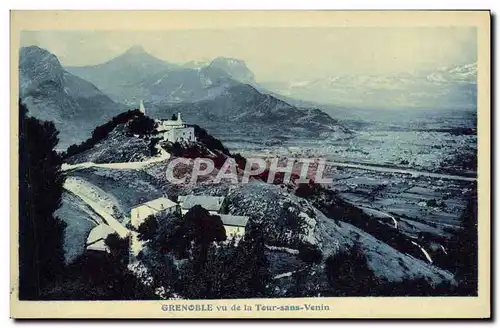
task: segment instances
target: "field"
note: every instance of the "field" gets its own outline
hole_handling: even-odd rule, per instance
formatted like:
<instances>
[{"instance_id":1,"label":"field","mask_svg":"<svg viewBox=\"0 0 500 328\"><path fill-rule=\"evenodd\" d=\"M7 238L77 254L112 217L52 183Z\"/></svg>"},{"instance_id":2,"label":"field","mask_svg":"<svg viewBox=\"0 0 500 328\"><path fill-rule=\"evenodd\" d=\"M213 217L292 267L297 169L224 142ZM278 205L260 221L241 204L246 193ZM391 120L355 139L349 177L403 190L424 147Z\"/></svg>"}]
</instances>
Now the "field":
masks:
<instances>
[{"instance_id":1,"label":"field","mask_svg":"<svg viewBox=\"0 0 500 328\"><path fill-rule=\"evenodd\" d=\"M402 114L401 113L385 112L379 115L371 112L360 118L352 115L347 117L339 116L335 117L354 132L353 138L342 140L300 138L300 136L268 139L262 136L248 140L237 134L232 134L227 131L216 134L231 151L240 152L244 155L249 156L257 154L290 157L294 156L319 157L325 157L333 161L380 165L390 167L406 168L429 172L437 172L468 175L473 176L476 170L477 137L475 127L476 118L474 112L445 112L438 115L430 111Z\"/></svg>"},{"instance_id":2,"label":"field","mask_svg":"<svg viewBox=\"0 0 500 328\"><path fill-rule=\"evenodd\" d=\"M269 141L257 139L246 142L239 136L228 133L221 136L231 151L242 153L245 157L258 156L278 156L283 158L304 157L324 158L330 163L345 163L352 166L328 165L326 175L334 180L328 187L336 191L348 202L361 208L372 217L397 230L429 250L437 247L446 252L443 246L460 228L460 219L468 201L475 192L476 160L477 156L476 113L469 111L451 111L439 112L429 111L407 112L383 111L345 112L339 113L335 112L329 113L354 131L354 137L344 140L289 138ZM365 169L353 167L357 165Z\"/></svg>"}]
</instances>

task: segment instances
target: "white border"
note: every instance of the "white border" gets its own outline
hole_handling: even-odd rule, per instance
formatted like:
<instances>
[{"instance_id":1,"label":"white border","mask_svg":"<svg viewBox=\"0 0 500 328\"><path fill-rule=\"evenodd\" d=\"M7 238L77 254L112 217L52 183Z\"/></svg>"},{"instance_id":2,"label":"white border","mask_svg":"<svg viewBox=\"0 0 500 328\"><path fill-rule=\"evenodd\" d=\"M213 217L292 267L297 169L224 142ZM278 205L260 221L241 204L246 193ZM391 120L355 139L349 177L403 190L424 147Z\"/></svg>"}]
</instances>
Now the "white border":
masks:
<instances>
[{"instance_id":1,"label":"white border","mask_svg":"<svg viewBox=\"0 0 500 328\"><path fill-rule=\"evenodd\" d=\"M2 86L2 101L5 118L8 114L10 92L9 87L10 79L8 74L10 65L9 58L9 9L209 9L213 10L218 9L334 9L338 10L387 9L492 9L495 14L500 11L500 2L495 0L454 1L422 0L418 1L408 0L404 1L386 0L371 1L339 0L333 1L329 4L324 1L318 0L299 1L295 0L277 0L273 1L259 0L242 0L236 1L224 0L200 1L186 0L175 3L157 0L121 1L87 0L83 2L73 2L58 0L52 0L40 2L24 0L3 0L0 5L1 39L4 44L2 55L3 72L1 76ZM6 225L9 218L10 205L8 184L9 178L9 163L8 156L4 156L0 164L2 186L0 192L0 205L3 215L4 225ZM15 323L9 319L9 271L6 264L1 272L2 282L1 298L2 312L2 326L10 326ZM3 118L0 122L0 146L4 154L9 154L9 120ZM7 234L8 229L3 228L4 234L2 240L2 248L4 263L8 263L10 243ZM375 322L355 323L336 322L335 325L348 326L366 324L383 326L402 323ZM424 322L416 325L435 326L443 322ZM86 324L96 327L104 326L104 322L91 322ZM30 327L41 323L36 322L32 322L23 324ZM255 325L269 325L272 323L254 322ZM289 325L291 322L277 322L272 324ZM494 236L499 234L499 226L497 222ZM497 35L497 28L493 26L492 36ZM494 94L498 94L499 86L495 85ZM496 256L494 263L498 262L498 252L493 251ZM493 129L495 138L499 135L497 129ZM492 203L498 203L498 193ZM198 323L180 323L184 325L195 325ZM468 322L467 324L472 326L481 324ZM493 314L498 312L496 307L491 310ZM156 322L152 325L162 325L166 324ZM180 324L171 321L167 324ZM492 60L499 59L497 54ZM494 123L498 123L498 114ZM52 326L54 322L46 323ZM494 182L499 182L496 178ZM221 324L213 322L211 324Z\"/></svg>"}]
</instances>

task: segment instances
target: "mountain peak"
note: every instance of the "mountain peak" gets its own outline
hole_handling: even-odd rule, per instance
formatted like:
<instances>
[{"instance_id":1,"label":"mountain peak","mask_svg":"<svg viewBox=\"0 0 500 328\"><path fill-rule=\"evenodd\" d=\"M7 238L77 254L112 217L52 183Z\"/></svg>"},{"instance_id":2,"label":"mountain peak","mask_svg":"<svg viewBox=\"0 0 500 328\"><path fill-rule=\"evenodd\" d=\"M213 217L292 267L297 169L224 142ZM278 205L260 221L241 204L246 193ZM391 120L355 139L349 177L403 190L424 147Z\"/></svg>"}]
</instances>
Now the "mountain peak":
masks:
<instances>
[{"instance_id":1,"label":"mountain peak","mask_svg":"<svg viewBox=\"0 0 500 328\"><path fill-rule=\"evenodd\" d=\"M246 65L245 61L240 59L223 57L218 57L213 59L209 66L215 67L221 69L227 73L232 77L237 80L243 83L255 83L255 78L254 73L250 71Z\"/></svg>"},{"instance_id":2,"label":"mountain peak","mask_svg":"<svg viewBox=\"0 0 500 328\"><path fill-rule=\"evenodd\" d=\"M39 82L43 80L48 80L53 81L60 85L61 85L64 71L57 57L47 50L36 46L28 46L20 48L19 59L20 83L25 85L26 88L34 82Z\"/></svg>"},{"instance_id":3,"label":"mountain peak","mask_svg":"<svg viewBox=\"0 0 500 328\"><path fill-rule=\"evenodd\" d=\"M145 54L146 52L142 45L135 45L126 50L125 54Z\"/></svg>"}]
</instances>

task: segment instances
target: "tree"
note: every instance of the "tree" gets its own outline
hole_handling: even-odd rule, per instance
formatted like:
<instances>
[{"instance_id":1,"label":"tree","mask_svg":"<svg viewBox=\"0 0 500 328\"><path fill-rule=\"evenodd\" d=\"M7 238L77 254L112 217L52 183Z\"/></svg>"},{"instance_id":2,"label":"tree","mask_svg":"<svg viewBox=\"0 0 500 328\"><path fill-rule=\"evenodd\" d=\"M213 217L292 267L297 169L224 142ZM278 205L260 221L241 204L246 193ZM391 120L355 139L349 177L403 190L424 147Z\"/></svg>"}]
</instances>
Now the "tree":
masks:
<instances>
[{"instance_id":1,"label":"tree","mask_svg":"<svg viewBox=\"0 0 500 328\"><path fill-rule=\"evenodd\" d=\"M264 237L257 232L248 235L236 245L234 239L228 244L209 245L205 256L199 246L193 250L193 256L186 265L178 282L178 290L185 297L191 299L223 299L268 297L269 293L268 288L271 278L268 261L265 254Z\"/></svg>"},{"instance_id":2,"label":"tree","mask_svg":"<svg viewBox=\"0 0 500 328\"><path fill-rule=\"evenodd\" d=\"M91 251L87 251L75 259L75 261L68 265L64 276L48 290L46 298L54 300L130 300L151 299L159 299L154 294L152 289L144 284L130 271L129 271L124 263L124 259L118 254L112 253L116 250L112 246L110 255L105 252Z\"/></svg>"},{"instance_id":3,"label":"tree","mask_svg":"<svg viewBox=\"0 0 500 328\"><path fill-rule=\"evenodd\" d=\"M188 241L192 241L199 245L207 247L212 241L222 241L226 240L226 235L224 226L220 217L216 215L212 215L205 209L199 205L196 205L189 210L185 215L183 228L184 236Z\"/></svg>"},{"instance_id":4,"label":"tree","mask_svg":"<svg viewBox=\"0 0 500 328\"><path fill-rule=\"evenodd\" d=\"M234 267L229 284L233 286L233 294L234 298L256 298L265 297L269 294L268 287L271 281L271 275L269 267L269 263L265 253L265 239L261 229L253 228L237 246L236 258L233 262Z\"/></svg>"},{"instance_id":5,"label":"tree","mask_svg":"<svg viewBox=\"0 0 500 328\"><path fill-rule=\"evenodd\" d=\"M143 115L138 115L136 116L129 122L128 127L130 133L142 136L142 135L146 135L150 134L154 131L155 127L155 121L152 119L142 114Z\"/></svg>"},{"instance_id":6,"label":"tree","mask_svg":"<svg viewBox=\"0 0 500 328\"><path fill-rule=\"evenodd\" d=\"M174 262L175 254L179 253L183 255L178 249L184 249L186 245L177 242L174 237L182 222L182 218L179 214L165 213L160 213L148 216L142 224L137 229L139 239L146 242L138 257L141 262L148 270L149 275L153 278L153 288L164 288L166 298L171 295L178 280L178 271Z\"/></svg>"},{"instance_id":7,"label":"tree","mask_svg":"<svg viewBox=\"0 0 500 328\"><path fill-rule=\"evenodd\" d=\"M34 300L43 298L43 291L48 285L60 276L64 268L64 257L63 242L65 223L57 217L53 213L59 208L65 176L61 171L62 160L55 150L58 140L58 132L52 122L40 121L27 115L28 110L23 103L19 100L19 259L19 299Z\"/></svg>"},{"instance_id":8,"label":"tree","mask_svg":"<svg viewBox=\"0 0 500 328\"><path fill-rule=\"evenodd\" d=\"M321 262L322 258L322 253L320 249L316 246L310 245L305 245L301 247L300 247L298 256L300 260L308 264L317 264Z\"/></svg>"},{"instance_id":9,"label":"tree","mask_svg":"<svg viewBox=\"0 0 500 328\"><path fill-rule=\"evenodd\" d=\"M138 234L138 238L143 241L146 241L154 239L156 235L158 228L158 222L155 216L156 215L150 215L141 223L137 229Z\"/></svg>"},{"instance_id":10,"label":"tree","mask_svg":"<svg viewBox=\"0 0 500 328\"><path fill-rule=\"evenodd\" d=\"M478 219L477 212L478 208L477 201L477 194L473 194L470 198L461 218L461 228L454 238L450 256L455 262L456 271L459 279L462 293L466 295L477 295L478 273Z\"/></svg>"},{"instance_id":11,"label":"tree","mask_svg":"<svg viewBox=\"0 0 500 328\"><path fill-rule=\"evenodd\" d=\"M292 275L294 279L294 283L288 291L288 295L295 297L305 297L318 295L317 294L319 287L317 284L311 283L311 275L314 271L315 265L320 263L322 260L322 251L315 245L304 244L299 247L299 251L298 258L303 262Z\"/></svg>"},{"instance_id":12,"label":"tree","mask_svg":"<svg viewBox=\"0 0 500 328\"><path fill-rule=\"evenodd\" d=\"M159 152L157 148L157 146L159 142L161 139L159 138L151 138L151 139L148 145L148 149L150 153L150 156L155 156L160 153Z\"/></svg>"},{"instance_id":13,"label":"tree","mask_svg":"<svg viewBox=\"0 0 500 328\"><path fill-rule=\"evenodd\" d=\"M128 263L129 257L129 238L122 238L116 233L112 233L107 236L105 240L105 245L109 248L111 256L114 258L113 263L119 263L121 267L125 270Z\"/></svg>"},{"instance_id":14,"label":"tree","mask_svg":"<svg viewBox=\"0 0 500 328\"><path fill-rule=\"evenodd\" d=\"M325 263L325 273L328 279L329 284L335 296L365 296L378 293L379 285L379 281L369 266L366 258L360 246L356 244L349 250L341 250L336 254L328 257Z\"/></svg>"},{"instance_id":15,"label":"tree","mask_svg":"<svg viewBox=\"0 0 500 328\"><path fill-rule=\"evenodd\" d=\"M237 244L235 239L225 243L217 243L226 240L225 229L219 216L211 214L200 206L195 206L183 216L171 215L165 218L151 216L138 228L139 238L146 241L145 247L139 256L140 260L148 269L154 281L155 287L163 287L167 294L175 292L188 299L208 299L264 297L268 294L267 287L270 281L269 265L265 254L264 237L256 231L250 233Z\"/></svg>"}]
</instances>

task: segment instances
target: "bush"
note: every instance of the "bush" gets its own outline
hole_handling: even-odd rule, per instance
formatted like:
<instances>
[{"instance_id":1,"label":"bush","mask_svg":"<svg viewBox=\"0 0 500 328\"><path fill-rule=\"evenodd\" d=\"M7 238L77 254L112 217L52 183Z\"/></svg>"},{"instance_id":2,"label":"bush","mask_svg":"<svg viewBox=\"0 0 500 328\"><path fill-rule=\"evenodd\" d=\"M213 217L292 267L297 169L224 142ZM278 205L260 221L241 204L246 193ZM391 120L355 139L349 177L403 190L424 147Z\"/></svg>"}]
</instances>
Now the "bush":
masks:
<instances>
[{"instance_id":1,"label":"bush","mask_svg":"<svg viewBox=\"0 0 500 328\"><path fill-rule=\"evenodd\" d=\"M321 262L322 258L322 253L320 249L316 246L308 245L306 245L299 248L299 252L298 256L300 260L309 264L317 264Z\"/></svg>"},{"instance_id":2,"label":"bush","mask_svg":"<svg viewBox=\"0 0 500 328\"><path fill-rule=\"evenodd\" d=\"M139 135L141 136L150 134L154 131L155 127L155 121L152 119L144 115L139 115L134 117L129 121L128 128L129 132L135 135Z\"/></svg>"},{"instance_id":3,"label":"bush","mask_svg":"<svg viewBox=\"0 0 500 328\"><path fill-rule=\"evenodd\" d=\"M339 296L365 296L378 293L379 281L368 264L368 262L360 246L356 244L349 250L341 250L338 253L327 258L325 265L325 273L334 295Z\"/></svg>"},{"instance_id":4,"label":"bush","mask_svg":"<svg viewBox=\"0 0 500 328\"><path fill-rule=\"evenodd\" d=\"M222 152L222 153L226 155L231 156L230 152L229 151L226 147L224 147L221 141L217 139L212 136L204 129L197 125L193 125L195 134L196 137L199 142L204 144L205 146L211 150L218 150Z\"/></svg>"},{"instance_id":5,"label":"bush","mask_svg":"<svg viewBox=\"0 0 500 328\"><path fill-rule=\"evenodd\" d=\"M151 138L149 145L148 143L148 147L150 154L150 156L154 156L159 154L159 152L156 146L159 142L162 139L158 138Z\"/></svg>"},{"instance_id":6,"label":"bush","mask_svg":"<svg viewBox=\"0 0 500 328\"><path fill-rule=\"evenodd\" d=\"M137 119L140 122L132 124L132 129L135 131L142 132L149 131L151 122L153 120L144 116L144 114L137 109L124 112L112 118L111 120L104 124L95 128L90 138L78 145L74 144L68 147L67 151L63 155L64 160L72 156L90 149L109 135L109 133L115 129L118 125L126 123L133 119Z\"/></svg>"},{"instance_id":7,"label":"bush","mask_svg":"<svg viewBox=\"0 0 500 328\"><path fill-rule=\"evenodd\" d=\"M318 187L317 185L312 182L308 184L304 183L299 184L298 188L295 191L295 195L299 197L307 199L312 197L316 194Z\"/></svg>"},{"instance_id":8,"label":"bush","mask_svg":"<svg viewBox=\"0 0 500 328\"><path fill-rule=\"evenodd\" d=\"M210 245L205 256L200 248L196 248L193 254L183 271L178 282L178 290L180 294L189 299L224 299L265 297L269 295L268 287L271 277L265 251L264 241L261 235L257 233L252 233L247 236L236 245L234 242L229 244Z\"/></svg>"}]
</instances>

